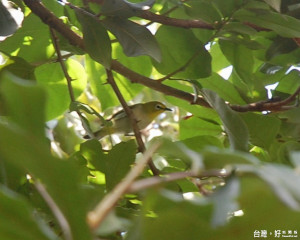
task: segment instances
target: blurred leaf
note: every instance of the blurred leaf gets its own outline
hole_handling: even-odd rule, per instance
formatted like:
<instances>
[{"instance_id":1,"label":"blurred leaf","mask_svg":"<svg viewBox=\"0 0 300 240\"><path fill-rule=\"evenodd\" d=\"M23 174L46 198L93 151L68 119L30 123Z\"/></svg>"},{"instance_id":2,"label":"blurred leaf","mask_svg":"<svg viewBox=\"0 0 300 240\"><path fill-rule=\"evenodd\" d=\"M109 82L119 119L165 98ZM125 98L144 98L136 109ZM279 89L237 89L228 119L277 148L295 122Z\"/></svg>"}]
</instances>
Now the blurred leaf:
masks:
<instances>
[{"instance_id":1,"label":"blurred leaf","mask_svg":"<svg viewBox=\"0 0 300 240\"><path fill-rule=\"evenodd\" d=\"M64 161L52 157L48 143L44 135L44 119L43 114L45 106L45 93L37 86L31 86L30 90L26 81L20 79L17 81L12 77L8 76L2 86L1 91L7 93L18 92L18 94L5 94L5 100L9 103L11 114L11 122L7 124L0 123L0 155L5 161L13 163L17 167L27 171L36 179L39 179L66 218L70 226L74 239L90 239L90 231L86 223L84 208L84 204L81 197L79 189L79 185L80 180L78 172L78 165L70 161ZM24 105L16 104L21 102L26 103L29 110L30 114L25 110Z\"/></svg>"},{"instance_id":2,"label":"blurred leaf","mask_svg":"<svg viewBox=\"0 0 300 240\"><path fill-rule=\"evenodd\" d=\"M221 77L220 75L213 73L210 77L203 79L196 80L203 86L201 87L209 89L215 92L222 98L226 101L230 102L232 104L245 104L245 102L240 96L233 84L226 80Z\"/></svg>"},{"instance_id":3,"label":"blurred leaf","mask_svg":"<svg viewBox=\"0 0 300 240\"><path fill-rule=\"evenodd\" d=\"M204 120L201 119L197 117L190 117L190 118L182 120L179 122L180 126L180 139L186 139L192 137L207 135L216 136L221 135L222 131L222 129L220 125Z\"/></svg>"},{"instance_id":4,"label":"blurred leaf","mask_svg":"<svg viewBox=\"0 0 300 240\"><path fill-rule=\"evenodd\" d=\"M248 172L252 172L256 174L267 183L268 183L273 191L282 202L292 209L300 211L300 178L298 174L291 168L283 165L275 164L265 164L258 168L254 168Z\"/></svg>"},{"instance_id":5,"label":"blurred leaf","mask_svg":"<svg viewBox=\"0 0 300 240\"><path fill-rule=\"evenodd\" d=\"M288 53L298 48L297 44L291 39L287 38L277 37L279 38L276 38L268 49L266 53L266 59L269 60L279 55Z\"/></svg>"},{"instance_id":6,"label":"blurred leaf","mask_svg":"<svg viewBox=\"0 0 300 240\"><path fill-rule=\"evenodd\" d=\"M253 73L254 61L253 54L251 50L242 45L236 44L235 43L223 40L220 40L219 42L221 50L227 59L233 66L236 72L242 80L244 82L250 86L254 83L252 83L252 79L251 77Z\"/></svg>"},{"instance_id":7,"label":"blurred leaf","mask_svg":"<svg viewBox=\"0 0 300 240\"><path fill-rule=\"evenodd\" d=\"M1 73L5 71L7 71L21 78L26 79L35 80L35 76L34 73L35 67L30 64L27 62L22 58L18 57L10 56L5 62L5 64L0 65L0 71Z\"/></svg>"},{"instance_id":8,"label":"blurred leaf","mask_svg":"<svg viewBox=\"0 0 300 240\"><path fill-rule=\"evenodd\" d=\"M258 146L268 149L274 140L278 133L280 128L281 122L278 118L271 116L257 114L251 113L246 113L240 115L244 121L247 125L249 131L250 137L250 142L255 145Z\"/></svg>"},{"instance_id":9,"label":"blurred leaf","mask_svg":"<svg viewBox=\"0 0 300 240\"><path fill-rule=\"evenodd\" d=\"M154 67L162 74L168 74L182 67L189 61L190 62L186 68L173 76L186 79L193 79L203 77L208 77L211 73L211 56L206 50L201 42L196 38L191 30L184 29L167 26L163 25L158 30L156 34L157 41L158 41L162 51L162 60L160 63L153 61ZM184 51L181 50L184 45Z\"/></svg>"},{"instance_id":10,"label":"blurred leaf","mask_svg":"<svg viewBox=\"0 0 300 240\"><path fill-rule=\"evenodd\" d=\"M277 13L269 11L262 11L258 12L241 9L235 13L233 17L241 21L245 21L250 22L261 27L267 28L272 30L283 37L291 38L296 37L300 37L300 20L297 19L287 15L284 15Z\"/></svg>"},{"instance_id":11,"label":"blurred leaf","mask_svg":"<svg viewBox=\"0 0 300 240\"><path fill-rule=\"evenodd\" d=\"M31 240L54 240L58 239L55 233L47 226L45 222L36 215L33 214L34 210L24 198L19 195L0 185L0 211L1 215L0 222L0 238L4 240L14 239Z\"/></svg>"},{"instance_id":12,"label":"blurred leaf","mask_svg":"<svg viewBox=\"0 0 300 240\"><path fill-rule=\"evenodd\" d=\"M212 2L216 7L219 12L222 13L222 14L224 18L229 17L231 17L233 12L234 12L239 8L242 3L242 1L228 0L225 1L221 0L213 0Z\"/></svg>"},{"instance_id":13,"label":"blurred leaf","mask_svg":"<svg viewBox=\"0 0 300 240\"><path fill-rule=\"evenodd\" d=\"M114 107L120 105L120 104L113 90L109 84L107 84L107 79L105 69L101 65L96 62L91 60L90 58L86 58L85 67L86 65L86 71L88 78L88 80L91 85L91 89L93 93L99 100L101 104L101 107L103 111L110 107ZM129 101L139 93L141 92L142 86L137 84L132 84L124 77L120 75L115 75L116 82L126 101Z\"/></svg>"},{"instance_id":14,"label":"blurred leaf","mask_svg":"<svg viewBox=\"0 0 300 240\"><path fill-rule=\"evenodd\" d=\"M7 36L12 34L17 30L18 26L15 20L8 10L3 4L4 3L0 2L0 36Z\"/></svg>"},{"instance_id":15,"label":"blurred leaf","mask_svg":"<svg viewBox=\"0 0 300 240\"><path fill-rule=\"evenodd\" d=\"M203 167L202 158L201 154L198 153L193 150L189 149L182 141L173 142L166 138L161 138L163 139L155 139L151 141L155 143L157 141L161 142L159 143L161 144L156 152L167 159L179 159L185 163L186 165L191 166L191 170L198 172Z\"/></svg>"},{"instance_id":16,"label":"blurred leaf","mask_svg":"<svg viewBox=\"0 0 300 240\"><path fill-rule=\"evenodd\" d=\"M212 225L213 227L217 227L225 225L228 221L228 216L233 213L233 212L238 210L239 205L236 201L239 195L240 189L239 191L240 186L239 181L236 177L231 177L226 182L225 186L224 186L220 188L211 196L209 198L214 204L214 210L212 218Z\"/></svg>"},{"instance_id":17,"label":"blurred leaf","mask_svg":"<svg viewBox=\"0 0 300 240\"><path fill-rule=\"evenodd\" d=\"M280 12L281 6L281 0L264 0L265 2L278 12Z\"/></svg>"},{"instance_id":18,"label":"blurred leaf","mask_svg":"<svg viewBox=\"0 0 300 240\"><path fill-rule=\"evenodd\" d=\"M2 91L9 114L21 128L42 139L45 135L44 130L44 113L40 111L45 105L46 99L45 94L42 88L31 82L21 79L10 74L5 74L2 78L1 85ZM29 116L31 117L24 118L24 116Z\"/></svg>"},{"instance_id":19,"label":"blurred leaf","mask_svg":"<svg viewBox=\"0 0 300 240\"><path fill-rule=\"evenodd\" d=\"M288 74L283 77L276 88L275 92L280 92L289 94L293 94L296 90L296 87L294 86L299 86L300 82L299 75L299 71L297 70L293 70L288 73Z\"/></svg>"},{"instance_id":20,"label":"blurred leaf","mask_svg":"<svg viewBox=\"0 0 300 240\"><path fill-rule=\"evenodd\" d=\"M104 2L101 7L101 13L107 16L115 16L119 17L126 18L136 15L138 15L139 11L145 10L149 10L151 8L155 1L153 0L149 0L137 3L133 3L125 0L104 0Z\"/></svg>"},{"instance_id":21,"label":"blurred leaf","mask_svg":"<svg viewBox=\"0 0 300 240\"><path fill-rule=\"evenodd\" d=\"M132 57L143 55L147 55L159 62L161 61L161 53L160 48L156 40L149 30L145 27L136 23L126 19L122 19L115 17L113 18L107 18L102 21L103 25L112 33L113 33L118 40L122 46L124 52L127 56Z\"/></svg>"},{"instance_id":22,"label":"blurred leaf","mask_svg":"<svg viewBox=\"0 0 300 240\"><path fill-rule=\"evenodd\" d=\"M107 159L107 155L103 153L102 147L99 141L95 139L93 139L82 143L80 146L80 152L84 157L89 162L95 167L95 169L104 173L105 173L107 168L106 163Z\"/></svg>"},{"instance_id":23,"label":"blurred leaf","mask_svg":"<svg viewBox=\"0 0 300 240\"><path fill-rule=\"evenodd\" d=\"M231 167L230 171L231 170L235 170L234 169L237 164L251 164L256 165L260 163L260 161L255 157L250 154L226 149L210 148L208 148L201 151L202 156L203 154L203 158L204 164L206 169L221 169L225 167Z\"/></svg>"},{"instance_id":24,"label":"blurred leaf","mask_svg":"<svg viewBox=\"0 0 300 240\"><path fill-rule=\"evenodd\" d=\"M136 154L137 148L135 141L132 140L127 142L122 142L116 145L112 148L107 156L106 161L106 169L105 174L107 190L109 191L113 189L126 175L129 171L131 167L132 164L134 163Z\"/></svg>"},{"instance_id":25,"label":"blurred leaf","mask_svg":"<svg viewBox=\"0 0 300 240\"><path fill-rule=\"evenodd\" d=\"M47 61L54 53L54 49L50 38L48 26L47 28L35 14L31 14L24 19L22 27L17 30L15 34L8 38L4 41L0 42L0 51L2 51L6 54L20 57L27 61L27 62L32 63Z\"/></svg>"},{"instance_id":26,"label":"blurred leaf","mask_svg":"<svg viewBox=\"0 0 300 240\"><path fill-rule=\"evenodd\" d=\"M211 229L207 221L210 217L211 211L211 206L204 201L195 201L195 202L184 200L181 194L165 190L160 192L154 191L149 193L148 192L144 201L143 213L147 213L151 210L159 217L149 217L145 214L142 214L138 217L126 236L126 240L139 240L137 239L151 240L155 239L160 240L170 239L175 240L181 240L186 239L188 232L188 240L197 240L203 235L201 229Z\"/></svg>"},{"instance_id":27,"label":"blurred leaf","mask_svg":"<svg viewBox=\"0 0 300 240\"><path fill-rule=\"evenodd\" d=\"M238 114L238 113L233 111L218 95L210 90L206 89L202 89L201 91L206 99L212 107L216 110L220 117L223 123L225 130L228 135L230 143L232 148L237 150L246 151L248 150L248 130L246 125Z\"/></svg>"},{"instance_id":28,"label":"blurred leaf","mask_svg":"<svg viewBox=\"0 0 300 240\"><path fill-rule=\"evenodd\" d=\"M48 96L46 111L46 119L50 120L62 114L68 110L70 102L71 102L70 95L67 85L67 80L66 80L59 63L51 63L42 65L36 68L35 73L37 80L38 84L42 86L46 89ZM82 93L86 86L86 82L87 76L84 68L79 62L72 59L68 59L65 63L69 74L72 79L72 88L74 93L76 99Z\"/></svg>"},{"instance_id":29,"label":"blurred leaf","mask_svg":"<svg viewBox=\"0 0 300 240\"><path fill-rule=\"evenodd\" d=\"M189 138L187 138L181 141L183 143L189 148L195 151L199 152L204 148L208 146L213 146L221 149L224 147L222 143L218 138L214 136L205 135L203 136L197 136Z\"/></svg>"},{"instance_id":30,"label":"blurred leaf","mask_svg":"<svg viewBox=\"0 0 300 240\"><path fill-rule=\"evenodd\" d=\"M220 21L221 19L220 13L218 11L213 4L210 3L206 1L192 0L193 1L189 1L183 4L185 10L187 14L193 18L200 19L206 22L214 24L216 22Z\"/></svg>"},{"instance_id":31,"label":"blurred leaf","mask_svg":"<svg viewBox=\"0 0 300 240\"><path fill-rule=\"evenodd\" d=\"M130 69L142 75L150 77L150 76L152 72L152 66L150 58L147 56L128 57L123 53L121 45L115 43L114 46L113 57Z\"/></svg>"},{"instance_id":32,"label":"blurred leaf","mask_svg":"<svg viewBox=\"0 0 300 240\"><path fill-rule=\"evenodd\" d=\"M108 69L110 69L111 59L111 52L112 52L110 40L107 32L100 21L96 17L92 16L87 13L82 13L82 11L76 10L76 15L78 19L82 26L83 38L85 49L92 59L104 65Z\"/></svg>"}]
</instances>

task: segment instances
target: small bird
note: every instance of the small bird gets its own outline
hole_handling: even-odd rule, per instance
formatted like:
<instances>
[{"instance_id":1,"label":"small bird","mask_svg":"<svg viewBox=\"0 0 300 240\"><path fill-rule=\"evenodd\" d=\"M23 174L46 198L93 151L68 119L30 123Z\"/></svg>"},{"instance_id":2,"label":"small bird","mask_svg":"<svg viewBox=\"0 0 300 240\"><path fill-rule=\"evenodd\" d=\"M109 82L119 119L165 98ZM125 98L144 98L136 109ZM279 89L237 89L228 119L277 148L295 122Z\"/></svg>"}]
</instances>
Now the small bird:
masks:
<instances>
[{"instance_id":1,"label":"small bird","mask_svg":"<svg viewBox=\"0 0 300 240\"><path fill-rule=\"evenodd\" d=\"M140 103L129 106L133 112L134 115L137 121L138 128L141 130L147 127L157 116L165 111L172 111L171 109L166 107L163 103L156 101L153 101L145 103ZM130 120L124 110L121 110L113 115L111 118L107 119L107 121L111 121L113 123L110 125L104 126L99 130L94 133L95 138L100 139L108 135L118 133L128 134L133 132ZM90 138L87 134L84 138L88 139Z\"/></svg>"}]
</instances>

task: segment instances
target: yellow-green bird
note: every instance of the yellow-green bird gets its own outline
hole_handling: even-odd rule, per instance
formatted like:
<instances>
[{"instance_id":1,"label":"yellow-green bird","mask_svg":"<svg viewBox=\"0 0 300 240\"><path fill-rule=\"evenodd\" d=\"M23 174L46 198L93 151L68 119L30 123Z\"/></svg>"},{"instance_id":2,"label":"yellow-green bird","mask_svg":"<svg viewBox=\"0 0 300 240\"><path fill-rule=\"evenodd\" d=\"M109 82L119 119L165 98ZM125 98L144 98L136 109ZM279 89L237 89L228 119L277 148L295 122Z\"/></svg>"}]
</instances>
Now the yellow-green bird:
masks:
<instances>
[{"instance_id":1,"label":"yellow-green bird","mask_svg":"<svg viewBox=\"0 0 300 240\"><path fill-rule=\"evenodd\" d=\"M138 128L141 130L147 127L157 116L165 111L172 111L171 109L166 107L163 103L156 101L150 101L152 102L134 104L130 107L137 121ZM108 135L118 133L128 134L133 132L130 120L123 109L115 114L109 119L106 120L112 122L112 125L103 126L101 129L94 133L95 138L100 139ZM89 138L89 136L84 136L85 139Z\"/></svg>"}]
</instances>

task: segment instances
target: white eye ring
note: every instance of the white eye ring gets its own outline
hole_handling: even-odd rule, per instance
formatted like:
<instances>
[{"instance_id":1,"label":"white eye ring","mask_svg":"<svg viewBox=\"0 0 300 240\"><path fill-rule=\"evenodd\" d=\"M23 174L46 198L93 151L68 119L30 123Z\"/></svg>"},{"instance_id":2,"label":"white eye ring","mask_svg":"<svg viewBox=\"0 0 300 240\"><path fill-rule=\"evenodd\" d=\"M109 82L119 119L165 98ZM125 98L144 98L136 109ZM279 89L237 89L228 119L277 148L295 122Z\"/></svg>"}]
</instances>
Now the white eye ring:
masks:
<instances>
[{"instance_id":1,"label":"white eye ring","mask_svg":"<svg viewBox=\"0 0 300 240\"><path fill-rule=\"evenodd\" d=\"M155 107L158 111L159 110L163 109L161 105L160 104L156 104L158 105L155 105Z\"/></svg>"}]
</instances>

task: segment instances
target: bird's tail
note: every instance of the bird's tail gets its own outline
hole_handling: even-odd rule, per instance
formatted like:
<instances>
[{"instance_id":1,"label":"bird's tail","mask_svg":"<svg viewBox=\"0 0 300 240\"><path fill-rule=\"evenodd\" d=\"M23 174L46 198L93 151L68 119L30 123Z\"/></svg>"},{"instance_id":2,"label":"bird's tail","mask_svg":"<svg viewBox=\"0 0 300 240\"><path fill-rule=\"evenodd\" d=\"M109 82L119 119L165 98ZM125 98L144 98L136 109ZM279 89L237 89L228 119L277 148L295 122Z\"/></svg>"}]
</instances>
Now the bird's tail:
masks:
<instances>
[{"instance_id":1,"label":"bird's tail","mask_svg":"<svg viewBox=\"0 0 300 240\"><path fill-rule=\"evenodd\" d=\"M110 134L112 134L111 128L109 127L104 127L99 130L93 133L96 139L100 140L101 139L106 136ZM91 137L88 135L86 135L82 138L86 139L90 139Z\"/></svg>"}]
</instances>

